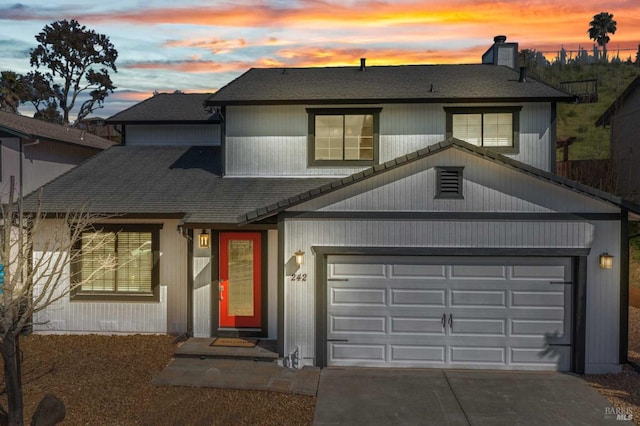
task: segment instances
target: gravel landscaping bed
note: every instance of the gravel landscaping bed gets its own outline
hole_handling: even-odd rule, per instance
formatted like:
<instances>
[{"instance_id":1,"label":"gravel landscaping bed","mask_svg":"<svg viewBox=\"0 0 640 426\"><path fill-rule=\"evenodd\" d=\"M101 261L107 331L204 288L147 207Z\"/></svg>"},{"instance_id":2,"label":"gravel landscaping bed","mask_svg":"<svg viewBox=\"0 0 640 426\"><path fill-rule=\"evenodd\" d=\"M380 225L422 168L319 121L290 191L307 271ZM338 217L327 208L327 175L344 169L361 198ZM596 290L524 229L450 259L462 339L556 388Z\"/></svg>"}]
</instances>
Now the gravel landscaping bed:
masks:
<instances>
[{"instance_id":1,"label":"gravel landscaping bed","mask_svg":"<svg viewBox=\"0 0 640 426\"><path fill-rule=\"evenodd\" d=\"M315 397L256 391L246 391L176 387L158 387L151 385L151 379L169 363L174 347L171 336L99 336L95 335L73 336L54 336L32 335L21 339L21 346L24 356L23 368L25 400L25 415L28 423L38 403L46 393L52 393L64 401L67 410L64 425L138 425L256 425L308 425L312 423Z\"/></svg>"}]
</instances>

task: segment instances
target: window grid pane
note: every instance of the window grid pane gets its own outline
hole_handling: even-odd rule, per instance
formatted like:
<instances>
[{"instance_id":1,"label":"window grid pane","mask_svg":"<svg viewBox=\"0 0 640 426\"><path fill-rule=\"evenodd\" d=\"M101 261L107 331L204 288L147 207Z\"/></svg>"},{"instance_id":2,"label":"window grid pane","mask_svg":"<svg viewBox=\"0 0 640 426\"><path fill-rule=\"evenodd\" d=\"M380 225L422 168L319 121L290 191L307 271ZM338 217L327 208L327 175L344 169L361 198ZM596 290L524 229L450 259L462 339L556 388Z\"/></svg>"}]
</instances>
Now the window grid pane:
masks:
<instances>
[{"instance_id":1,"label":"window grid pane","mask_svg":"<svg viewBox=\"0 0 640 426\"><path fill-rule=\"evenodd\" d=\"M484 146L493 147L508 147L513 145L512 113L484 113L484 120L483 128L484 136Z\"/></svg>"},{"instance_id":2,"label":"window grid pane","mask_svg":"<svg viewBox=\"0 0 640 426\"><path fill-rule=\"evenodd\" d=\"M315 115L315 160L374 160L373 114L347 114L345 115Z\"/></svg>"},{"instance_id":3,"label":"window grid pane","mask_svg":"<svg viewBox=\"0 0 640 426\"><path fill-rule=\"evenodd\" d=\"M513 147L513 113L479 113L477 114L452 114L452 136L478 146L495 147Z\"/></svg>"},{"instance_id":4,"label":"window grid pane","mask_svg":"<svg viewBox=\"0 0 640 426\"><path fill-rule=\"evenodd\" d=\"M454 114L452 118L453 123L452 130L452 137L463 140L467 142L478 146L482 146L482 114Z\"/></svg>"},{"instance_id":5,"label":"window grid pane","mask_svg":"<svg viewBox=\"0 0 640 426\"><path fill-rule=\"evenodd\" d=\"M342 115L315 115L315 133L316 137L315 146L315 158L319 160L343 160L343 121L344 119Z\"/></svg>"}]
</instances>

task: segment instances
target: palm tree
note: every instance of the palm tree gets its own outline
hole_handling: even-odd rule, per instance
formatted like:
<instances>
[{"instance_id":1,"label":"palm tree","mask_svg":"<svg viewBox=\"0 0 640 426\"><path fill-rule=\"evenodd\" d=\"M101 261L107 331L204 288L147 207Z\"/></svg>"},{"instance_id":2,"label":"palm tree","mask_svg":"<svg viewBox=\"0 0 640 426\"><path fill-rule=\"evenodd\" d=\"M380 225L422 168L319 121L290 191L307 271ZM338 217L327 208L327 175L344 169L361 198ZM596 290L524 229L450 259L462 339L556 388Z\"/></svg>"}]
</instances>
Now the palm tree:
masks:
<instances>
[{"instance_id":1,"label":"palm tree","mask_svg":"<svg viewBox=\"0 0 640 426\"><path fill-rule=\"evenodd\" d=\"M607 53L606 46L610 39L609 34L615 34L617 27L616 28L617 23L613 19L613 14L606 12L602 12L593 16L593 20L589 23L590 27L588 31L589 38L597 42L598 45L603 47L603 57L607 60Z\"/></svg>"}]
</instances>

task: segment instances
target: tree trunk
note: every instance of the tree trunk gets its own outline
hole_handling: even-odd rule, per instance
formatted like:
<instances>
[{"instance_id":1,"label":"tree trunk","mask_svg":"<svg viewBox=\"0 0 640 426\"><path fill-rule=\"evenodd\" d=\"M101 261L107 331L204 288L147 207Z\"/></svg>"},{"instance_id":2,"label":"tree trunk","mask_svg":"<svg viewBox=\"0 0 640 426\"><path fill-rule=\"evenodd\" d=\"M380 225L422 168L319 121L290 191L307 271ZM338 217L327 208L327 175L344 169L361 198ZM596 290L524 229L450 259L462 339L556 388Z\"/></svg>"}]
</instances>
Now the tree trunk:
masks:
<instances>
[{"instance_id":1,"label":"tree trunk","mask_svg":"<svg viewBox=\"0 0 640 426\"><path fill-rule=\"evenodd\" d=\"M4 373L8 404L8 425L17 426L23 425L23 399L21 377L21 355L19 349L19 336L14 336L10 330L5 336L0 346L0 350L4 361Z\"/></svg>"}]
</instances>

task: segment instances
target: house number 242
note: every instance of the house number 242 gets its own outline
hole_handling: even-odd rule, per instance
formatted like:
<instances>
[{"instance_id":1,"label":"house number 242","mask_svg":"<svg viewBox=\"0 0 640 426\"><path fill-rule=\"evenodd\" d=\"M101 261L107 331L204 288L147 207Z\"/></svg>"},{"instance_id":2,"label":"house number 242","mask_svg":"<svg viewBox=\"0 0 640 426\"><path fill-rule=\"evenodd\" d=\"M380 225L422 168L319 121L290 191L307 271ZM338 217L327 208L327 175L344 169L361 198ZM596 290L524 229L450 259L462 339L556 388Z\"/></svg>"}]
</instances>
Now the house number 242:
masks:
<instances>
[{"instance_id":1,"label":"house number 242","mask_svg":"<svg viewBox=\"0 0 640 426\"><path fill-rule=\"evenodd\" d=\"M307 280L307 274L297 274L295 273L291 275L292 282L293 281L306 282Z\"/></svg>"}]
</instances>

